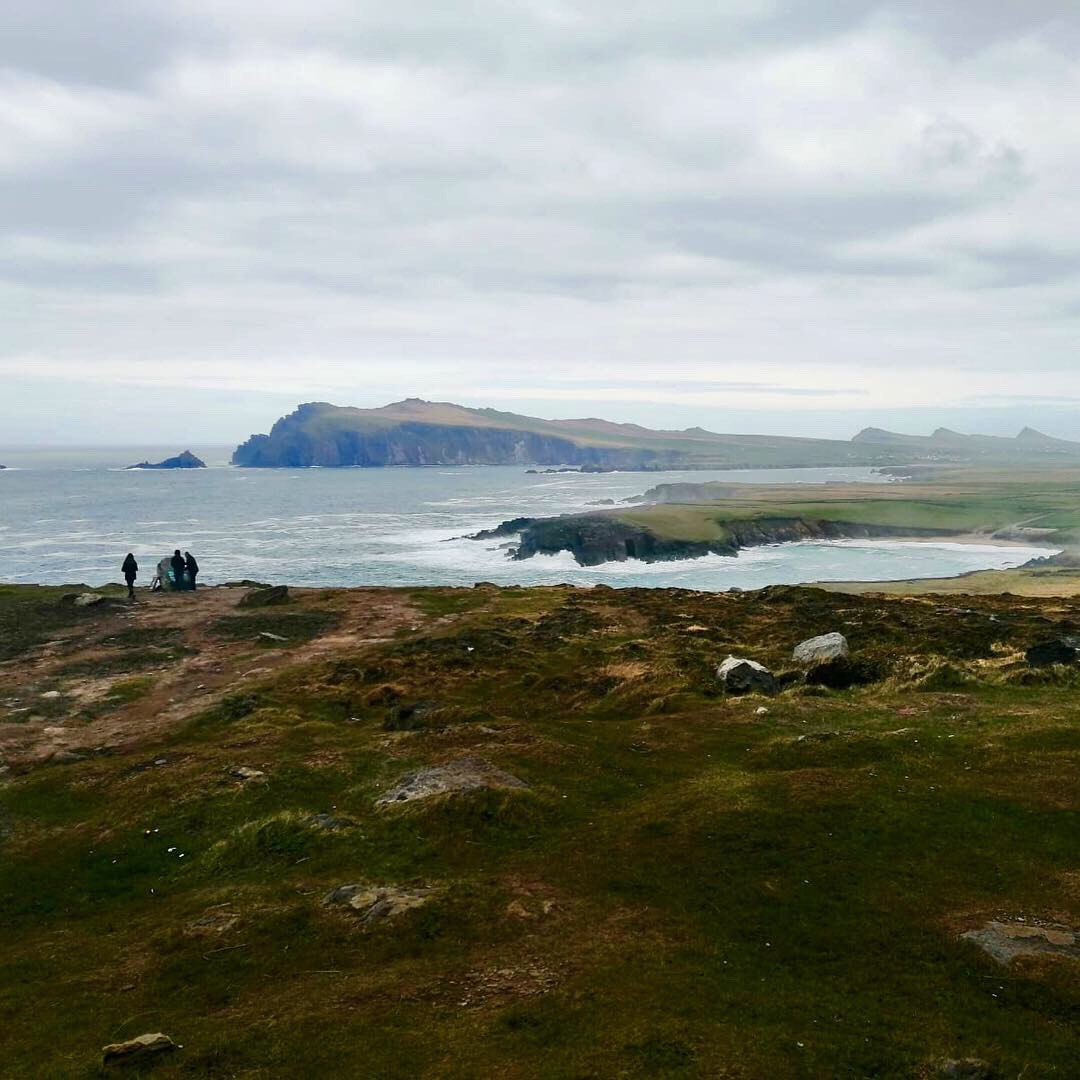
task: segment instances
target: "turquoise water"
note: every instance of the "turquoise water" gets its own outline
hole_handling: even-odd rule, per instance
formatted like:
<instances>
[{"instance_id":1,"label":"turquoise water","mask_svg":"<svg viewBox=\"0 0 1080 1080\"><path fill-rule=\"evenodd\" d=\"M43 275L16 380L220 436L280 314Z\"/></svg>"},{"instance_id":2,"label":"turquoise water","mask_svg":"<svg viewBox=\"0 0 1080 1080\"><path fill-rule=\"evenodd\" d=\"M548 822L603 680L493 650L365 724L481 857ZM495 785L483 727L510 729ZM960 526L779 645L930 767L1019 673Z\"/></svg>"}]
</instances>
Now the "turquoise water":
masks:
<instances>
[{"instance_id":1,"label":"turquoise water","mask_svg":"<svg viewBox=\"0 0 1080 1080\"><path fill-rule=\"evenodd\" d=\"M124 553L134 551L142 568L141 584L148 583L157 560L179 546L196 554L206 584L245 577L301 585L467 585L481 580L508 584L605 583L617 586L672 586L710 590L823 580L880 580L951 575L978 569L1016 566L1043 552L1027 548L871 541L816 542L752 549L735 558L717 557L666 564L621 563L582 569L567 554L512 563L498 543L454 539L515 516L539 516L583 510L602 499L625 499L661 482L721 480L752 483L881 480L866 469L831 469L531 475L516 467L313 470L240 470L227 467L228 450L191 448L213 467L185 472L128 472L122 466L145 459L160 460L177 447L113 450L0 450L7 471L0 472L0 581L101 584L117 580Z\"/></svg>"}]
</instances>

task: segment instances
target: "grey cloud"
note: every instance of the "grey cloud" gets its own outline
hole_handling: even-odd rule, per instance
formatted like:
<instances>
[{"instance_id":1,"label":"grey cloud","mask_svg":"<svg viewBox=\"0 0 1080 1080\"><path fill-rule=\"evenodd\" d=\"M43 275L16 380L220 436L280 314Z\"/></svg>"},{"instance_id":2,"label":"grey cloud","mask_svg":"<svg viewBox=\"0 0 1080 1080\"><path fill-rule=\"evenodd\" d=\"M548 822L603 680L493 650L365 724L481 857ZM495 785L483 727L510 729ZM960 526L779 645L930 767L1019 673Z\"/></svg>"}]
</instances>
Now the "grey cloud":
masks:
<instances>
[{"instance_id":1,"label":"grey cloud","mask_svg":"<svg viewBox=\"0 0 1080 1080\"><path fill-rule=\"evenodd\" d=\"M89 366L118 355L218 356L237 378L275 349L375 365L522 356L571 370L586 355L612 365L650 366L659 352L701 359L718 339L732 344L729 362L843 363L881 372L938 348L988 372L1012 367L1007 317L1031 325L1049 310L1042 370L1066 368L1062 324L1073 313L1080 203L1069 186L1080 161L1068 121L1080 101L1080 69L1068 51L1080 20L1072 3L1043 1L757 0L535 4L477 0L467 10L432 0L398 6L340 0L17 0L0 33L0 71L46 81L34 124L0 96L0 134L9 123L28 148L0 182L0 309L7 331L0 360L29 355ZM48 110L55 96L98 101L101 130L52 138ZM809 397L860 393L849 377L814 389L809 380L747 381L757 392ZM989 296L991 285L1030 292L1011 315ZM1061 97L1061 115L1047 115L1049 86ZM977 215L990 215L1000 227L988 238ZM706 388L684 373L679 386Z\"/></svg>"}]
</instances>

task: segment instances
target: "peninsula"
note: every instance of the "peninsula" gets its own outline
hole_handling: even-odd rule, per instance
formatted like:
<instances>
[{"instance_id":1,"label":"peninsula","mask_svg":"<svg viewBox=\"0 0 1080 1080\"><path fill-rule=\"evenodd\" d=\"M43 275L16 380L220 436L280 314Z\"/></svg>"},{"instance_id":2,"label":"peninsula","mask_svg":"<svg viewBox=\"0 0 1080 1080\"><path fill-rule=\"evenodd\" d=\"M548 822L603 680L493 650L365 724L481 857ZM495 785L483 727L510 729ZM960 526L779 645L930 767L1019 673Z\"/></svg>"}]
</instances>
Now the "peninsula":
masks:
<instances>
[{"instance_id":1,"label":"peninsula","mask_svg":"<svg viewBox=\"0 0 1080 1080\"><path fill-rule=\"evenodd\" d=\"M1029 473L1019 470L985 470L959 468L942 470L905 483L802 485L684 484L658 485L629 506L544 518L516 518L474 535L475 541L508 538L507 555L517 560L566 551L582 566L631 559L652 562L695 558L710 554L736 555L741 548L804 540L872 538L967 538L1069 548L1080 545L1080 485L1074 469Z\"/></svg>"},{"instance_id":2,"label":"peninsula","mask_svg":"<svg viewBox=\"0 0 1080 1080\"><path fill-rule=\"evenodd\" d=\"M1080 465L1080 444L1055 439L1027 429L1015 438L961 435L942 428L928 437L898 435L868 428L849 440L716 433L697 427L672 432L593 418L553 420L412 398L375 409L342 407L326 403L306 403L274 424L269 433L253 435L234 451L232 464L247 467L363 467L445 465L517 465L651 471L670 469L889 466L923 464Z\"/></svg>"}]
</instances>

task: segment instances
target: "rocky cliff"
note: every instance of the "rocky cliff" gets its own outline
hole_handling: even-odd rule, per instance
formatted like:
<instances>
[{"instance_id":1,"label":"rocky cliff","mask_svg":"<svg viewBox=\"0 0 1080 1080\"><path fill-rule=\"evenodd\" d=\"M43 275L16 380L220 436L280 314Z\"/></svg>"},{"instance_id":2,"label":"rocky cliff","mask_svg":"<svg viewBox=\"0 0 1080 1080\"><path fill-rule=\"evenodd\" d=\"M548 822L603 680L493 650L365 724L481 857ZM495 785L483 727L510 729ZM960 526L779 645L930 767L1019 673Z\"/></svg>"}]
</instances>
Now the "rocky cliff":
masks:
<instances>
[{"instance_id":1,"label":"rocky cliff","mask_svg":"<svg viewBox=\"0 0 1080 1080\"><path fill-rule=\"evenodd\" d=\"M151 463L147 461L126 467L130 470L166 470L206 468L205 462L187 450L179 454L156 463Z\"/></svg>"},{"instance_id":2,"label":"rocky cliff","mask_svg":"<svg viewBox=\"0 0 1080 1080\"><path fill-rule=\"evenodd\" d=\"M796 541L956 535L952 531L943 529L921 529L786 517L764 518L725 522L722 536L711 540L693 540L662 536L644 527L603 513L535 519L514 519L496 528L476 534L472 539L483 540L519 534L518 546L507 549L512 559L527 559L539 554L553 554L568 550L579 565L588 566L631 559L652 562L691 559L710 554L734 556L743 548Z\"/></svg>"}]
</instances>

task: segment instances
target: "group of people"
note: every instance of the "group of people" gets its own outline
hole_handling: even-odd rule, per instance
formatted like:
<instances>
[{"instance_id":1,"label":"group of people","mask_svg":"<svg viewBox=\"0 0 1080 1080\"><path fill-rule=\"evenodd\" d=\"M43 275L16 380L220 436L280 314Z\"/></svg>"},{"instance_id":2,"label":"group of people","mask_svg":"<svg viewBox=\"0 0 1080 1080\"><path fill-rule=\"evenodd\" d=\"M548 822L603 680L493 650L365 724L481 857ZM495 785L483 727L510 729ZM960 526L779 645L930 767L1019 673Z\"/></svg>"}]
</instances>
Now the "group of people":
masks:
<instances>
[{"instance_id":1,"label":"group of people","mask_svg":"<svg viewBox=\"0 0 1080 1080\"><path fill-rule=\"evenodd\" d=\"M168 561L173 589L195 591L199 567L195 558L188 552L181 553L180 549L176 549L173 555ZM127 585L129 599L135 599L134 584L138 575L139 567L133 553L129 552L123 561L122 572ZM152 587L163 587L160 569L158 574Z\"/></svg>"}]
</instances>

